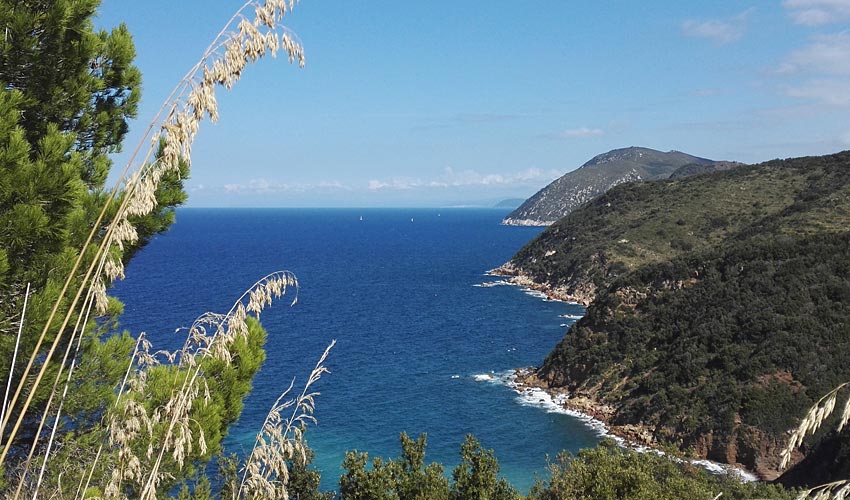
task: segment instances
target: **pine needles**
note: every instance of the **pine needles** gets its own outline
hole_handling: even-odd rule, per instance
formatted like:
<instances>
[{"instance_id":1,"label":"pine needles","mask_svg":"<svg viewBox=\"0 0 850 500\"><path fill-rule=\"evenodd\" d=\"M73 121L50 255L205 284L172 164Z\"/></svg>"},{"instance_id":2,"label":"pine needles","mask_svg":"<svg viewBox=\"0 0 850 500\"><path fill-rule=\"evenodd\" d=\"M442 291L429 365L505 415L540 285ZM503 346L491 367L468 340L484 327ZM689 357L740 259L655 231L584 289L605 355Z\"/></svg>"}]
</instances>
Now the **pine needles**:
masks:
<instances>
[{"instance_id":1,"label":"pine needles","mask_svg":"<svg viewBox=\"0 0 850 500\"><path fill-rule=\"evenodd\" d=\"M106 289L116 279L124 277L123 251L140 240L133 221L157 210L156 192L165 177L181 173L181 166L191 164L192 145L202 120L218 120L216 88L230 89L240 79L248 64L283 51L290 63L305 64L302 43L281 23L298 0L247 1L233 16L193 68L184 77L153 120L100 211L32 351L12 397L5 400L0 430L3 441L0 465L5 463L15 438L33 406L33 397L49 372L54 378L53 388L19 480L14 498L48 496L41 481L51 456L55 433L62 420L62 411L91 314L107 314L110 304ZM173 478L170 471L186 468L192 460L209 455L209 439L199 417L218 396L212 393L205 369L223 370L235 364L234 353L248 341L253 322L268 305L291 292L293 306L297 300L298 281L293 274L282 270L264 277L247 290L226 314L205 313L190 326L183 347L176 351L154 351L145 336L138 337L121 384L115 390L115 400L103 416L100 447L88 463L84 463L72 498L95 497L110 499L137 497L148 500L157 498L157 491ZM316 395L312 387L327 370L324 363L333 342L320 358L299 395L287 401L288 389L271 409L245 466L241 482L233 498L286 498L287 461L306 454L301 432L312 421ZM43 452L38 479L33 480L29 468L37 451ZM39 443L43 428L52 428L47 446ZM60 483L51 494L69 498ZM56 351L65 344L63 360L56 360ZM49 337L53 339L45 355L41 352ZM52 427L47 424L48 414L53 416ZM10 422L15 408L17 420ZM81 284L74 283L81 274Z\"/></svg>"}]
</instances>

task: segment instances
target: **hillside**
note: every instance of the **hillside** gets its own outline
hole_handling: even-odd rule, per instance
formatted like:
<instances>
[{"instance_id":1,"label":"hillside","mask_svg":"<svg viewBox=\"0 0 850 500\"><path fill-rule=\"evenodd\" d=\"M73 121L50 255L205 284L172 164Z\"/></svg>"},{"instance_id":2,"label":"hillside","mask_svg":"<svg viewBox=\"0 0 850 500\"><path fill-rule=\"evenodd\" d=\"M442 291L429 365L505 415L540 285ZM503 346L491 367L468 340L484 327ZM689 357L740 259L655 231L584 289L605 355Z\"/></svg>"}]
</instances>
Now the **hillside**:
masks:
<instances>
[{"instance_id":1,"label":"hillside","mask_svg":"<svg viewBox=\"0 0 850 500\"><path fill-rule=\"evenodd\" d=\"M839 382L850 379L850 367L842 361L850 336L850 151L828 156L773 161L704 176L619 186L559 221L522 249L500 272L515 275L553 293L589 303L586 316L576 323L535 374L544 385L569 391L573 398L584 397L607 409L606 419L616 425L640 425L648 442L668 442L701 457L748 466L766 477L775 477L779 450L809 405Z\"/></svg>"},{"instance_id":2,"label":"hillside","mask_svg":"<svg viewBox=\"0 0 850 500\"><path fill-rule=\"evenodd\" d=\"M617 185L631 181L664 179L681 167L688 165L710 165L715 162L676 151L672 151L665 153L647 148L631 147L611 151L596 156L577 169L572 171L557 179L539 191L506 217L502 223L513 225L549 225L580 206Z\"/></svg>"},{"instance_id":3,"label":"hillside","mask_svg":"<svg viewBox=\"0 0 850 500\"><path fill-rule=\"evenodd\" d=\"M730 161L717 161L709 163L694 163L682 166L671 173L668 179L678 179L696 175L700 175L729 170L744 165L743 163Z\"/></svg>"}]
</instances>

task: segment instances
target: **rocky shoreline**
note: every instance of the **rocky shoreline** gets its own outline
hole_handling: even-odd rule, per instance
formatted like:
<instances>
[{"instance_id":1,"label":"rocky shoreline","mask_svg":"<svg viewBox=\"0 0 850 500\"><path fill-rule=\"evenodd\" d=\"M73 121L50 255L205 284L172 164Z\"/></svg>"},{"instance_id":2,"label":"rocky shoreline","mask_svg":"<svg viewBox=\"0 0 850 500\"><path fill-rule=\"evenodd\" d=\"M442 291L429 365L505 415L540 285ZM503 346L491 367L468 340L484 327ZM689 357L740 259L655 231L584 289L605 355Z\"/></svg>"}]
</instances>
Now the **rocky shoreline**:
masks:
<instances>
[{"instance_id":1,"label":"rocky shoreline","mask_svg":"<svg viewBox=\"0 0 850 500\"><path fill-rule=\"evenodd\" d=\"M583 396L572 397L563 389L549 387L547 383L536 376L536 368L528 367L515 370L514 389L521 394L525 391L536 390L544 392L557 404L569 413L583 420L590 426L599 431L600 435L613 438L622 446L641 452L665 453L657 449L658 444L654 439L651 430L642 425L614 425L609 422L614 413L614 408L590 398ZM723 464L703 459L686 459L693 464L704 468L713 473L726 473L745 481L755 481L760 479L757 475L738 464Z\"/></svg>"},{"instance_id":2,"label":"rocky shoreline","mask_svg":"<svg viewBox=\"0 0 850 500\"><path fill-rule=\"evenodd\" d=\"M507 283L513 285L537 291L543 294L549 299L578 304L587 307L592 301L594 297L590 294L583 294L569 293L565 287L553 287L544 283L539 283L524 273L510 262L509 262L487 272L487 275L505 277Z\"/></svg>"},{"instance_id":3,"label":"rocky shoreline","mask_svg":"<svg viewBox=\"0 0 850 500\"><path fill-rule=\"evenodd\" d=\"M655 439L653 430L646 426L636 424L616 425L611 423L616 410L612 407L585 395L570 395L565 389L550 387L548 383L536 376L536 368L522 368L515 371L512 386L518 393L523 394L530 391L535 391L568 414L575 416L599 431L600 435L613 438L623 446L643 452L664 453L658 450L659 444ZM595 299L595 287L578 283L554 287L546 283L537 282L512 262L508 262L487 272L488 275L501 277L506 279L496 283L511 285L535 291L547 299L573 303L587 307ZM742 464L721 463L699 458L688 458L690 462L714 473L729 473L745 481L755 481L761 479L772 479L771 475L755 473Z\"/></svg>"}]
</instances>

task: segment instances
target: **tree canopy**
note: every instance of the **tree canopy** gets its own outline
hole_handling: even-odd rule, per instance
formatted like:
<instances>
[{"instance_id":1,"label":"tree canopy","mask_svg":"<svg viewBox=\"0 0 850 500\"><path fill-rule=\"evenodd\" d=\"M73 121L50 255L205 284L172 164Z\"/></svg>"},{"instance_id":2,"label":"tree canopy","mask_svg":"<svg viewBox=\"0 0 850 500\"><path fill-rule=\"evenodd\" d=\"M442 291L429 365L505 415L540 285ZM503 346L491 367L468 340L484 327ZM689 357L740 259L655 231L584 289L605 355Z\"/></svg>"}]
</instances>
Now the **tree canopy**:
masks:
<instances>
[{"instance_id":1,"label":"tree canopy","mask_svg":"<svg viewBox=\"0 0 850 500\"><path fill-rule=\"evenodd\" d=\"M106 199L113 195L105 186L111 163L109 154L120 150L141 96L141 74L133 64L135 51L132 39L124 24L110 31L94 29L92 21L100 0L70 0L30 1L4 0L0 2L0 24L4 30L0 44L0 236L0 360L11 361L16 345L18 329L25 312L18 359L42 359L60 326L55 320L36 353L38 339L79 254L90 261L106 222L96 222ZM133 220L139 234L138 243L113 251L124 261L154 234L166 229L173 219L173 207L185 201L182 180L188 172L184 169L181 175L170 174L158 188L159 207L150 215ZM110 322L89 322L89 335L96 335L115 325ZM12 388L19 384L25 364L20 361L15 365ZM82 282L82 270L71 277L69 290L76 290ZM114 317L122 308L113 298L107 314ZM5 389L10 364L0 369L0 381ZM86 239L96 225L103 226L86 246ZM67 312L68 296L60 303L58 313ZM93 353L99 349L91 340L83 345ZM28 285L31 290L26 311L23 306ZM36 404L45 398L41 391L35 397ZM8 421L19 411L12 407ZM23 432L24 440L35 431ZM62 352L66 342L57 347Z\"/></svg>"}]
</instances>

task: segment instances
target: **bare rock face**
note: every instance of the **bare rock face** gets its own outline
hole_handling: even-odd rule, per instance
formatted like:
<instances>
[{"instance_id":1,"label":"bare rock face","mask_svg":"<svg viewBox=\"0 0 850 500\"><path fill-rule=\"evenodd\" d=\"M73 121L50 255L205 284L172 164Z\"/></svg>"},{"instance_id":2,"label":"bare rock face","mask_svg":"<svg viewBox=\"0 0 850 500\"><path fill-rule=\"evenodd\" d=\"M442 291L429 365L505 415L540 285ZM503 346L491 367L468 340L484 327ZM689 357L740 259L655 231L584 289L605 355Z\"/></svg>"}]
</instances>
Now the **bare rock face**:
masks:
<instances>
[{"instance_id":1,"label":"bare rock face","mask_svg":"<svg viewBox=\"0 0 850 500\"><path fill-rule=\"evenodd\" d=\"M535 278L525 273L521 268L516 266L513 262L508 262L489 272L494 275L508 277L507 281L514 285L542 292L550 299L574 303L586 306L591 303L595 295L596 287L590 281L577 281L555 286L545 282L536 280Z\"/></svg>"},{"instance_id":2,"label":"bare rock face","mask_svg":"<svg viewBox=\"0 0 850 500\"><path fill-rule=\"evenodd\" d=\"M665 179L682 167L693 165L693 173L703 173L717 162L676 151L662 152L637 146L615 150L596 156L576 170L571 171L542 189L504 219L503 224L526 226L548 226L578 207L622 183L645 180ZM682 175L688 175L689 170L685 170Z\"/></svg>"}]
</instances>

